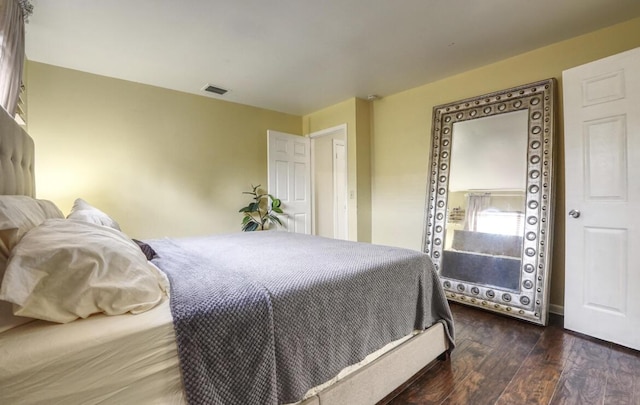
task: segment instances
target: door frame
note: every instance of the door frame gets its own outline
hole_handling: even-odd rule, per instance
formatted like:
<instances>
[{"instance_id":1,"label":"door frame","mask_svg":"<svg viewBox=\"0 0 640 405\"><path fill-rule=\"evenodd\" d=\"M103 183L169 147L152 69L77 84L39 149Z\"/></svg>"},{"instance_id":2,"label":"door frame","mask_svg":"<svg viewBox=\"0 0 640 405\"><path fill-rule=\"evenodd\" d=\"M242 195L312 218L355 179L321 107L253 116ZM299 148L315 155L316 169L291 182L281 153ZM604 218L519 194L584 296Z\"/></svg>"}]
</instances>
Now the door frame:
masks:
<instances>
[{"instance_id":1,"label":"door frame","mask_svg":"<svg viewBox=\"0 0 640 405\"><path fill-rule=\"evenodd\" d=\"M345 195L345 199L348 203L348 178L349 168L348 149L347 124L345 123L336 126L313 132L307 135L310 139L311 181L310 179L311 189L311 213L312 217L311 224L312 234L316 235L316 213L315 198L316 194L315 181L315 174L314 147L314 139L326 136L342 136L344 140L345 156L345 184L346 186L344 191ZM347 208L345 215L345 220L347 224L345 237L348 241L349 235L349 229L348 225L349 221L349 209ZM334 225L336 220L336 212L334 206Z\"/></svg>"},{"instance_id":2,"label":"door frame","mask_svg":"<svg viewBox=\"0 0 640 405\"><path fill-rule=\"evenodd\" d=\"M348 211L348 186L347 182L348 178L347 161L346 139L338 139L332 138L332 149L333 193L334 193L333 197L334 205L333 209L334 229L333 228L334 238L348 240L348 219L347 215ZM343 182L343 187L341 190L337 187L339 183L339 174L336 168L338 164L337 146L343 147L343 163L344 167ZM339 196L342 196L342 200L344 200L344 216L343 223L340 224L339 217L340 208L338 203L340 199ZM342 224L345 234L341 236L338 231L340 227Z\"/></svg>"}]
</instances>

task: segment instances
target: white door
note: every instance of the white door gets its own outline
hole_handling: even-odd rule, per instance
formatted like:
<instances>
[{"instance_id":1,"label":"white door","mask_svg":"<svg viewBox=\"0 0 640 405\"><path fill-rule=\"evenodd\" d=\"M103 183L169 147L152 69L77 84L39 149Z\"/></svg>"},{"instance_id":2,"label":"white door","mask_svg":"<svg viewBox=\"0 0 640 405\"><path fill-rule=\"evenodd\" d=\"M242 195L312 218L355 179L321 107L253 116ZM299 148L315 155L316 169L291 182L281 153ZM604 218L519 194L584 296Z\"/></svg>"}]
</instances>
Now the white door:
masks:
<instances>
[{"instance_id":1,"label":"white door","mask_svg":"<svg viewBox=\"0 0 640 405\"><path fill-rule=\"evenodd\" d=\"M347 127L345 123L337 126L314 132L309 135L311 140L312 192L312 222L313 234L331 238L348 239L348 173L347 150Z\"/></svg>"},{"instance_id":2,"label":"white door","mask_svg":"<svg viewBox=\"0 0 640 405\"><path fill-rule=\"evenodd\" d=\"M286 230L291 232L311 234L311 196L310 173L310 139L305 137L268 130L268 192L282 201L282 208L285 214L280 218L285 218Z\"/></svg>"},{"instance_id":3,"label":"white door","mask_svg":"<svg viewBox=\"0 0 640 405\"><path fill-rule=\"evenodd\" d=\"M334 222L334 238L348 240L347 210L347 179L346 152L345 143L341 140L333 139L333 168Z\"/></svg>"},{"instance_id":4,"label":"white door","mask_svg":"<svg viewBox=\"0 0 640 405\"><path fill-rule=\"evenodd\" d=\"M640 48L584 65L563 72L565 137L566 229L565 328L640 350Z\"/></svg>"}]
</instances>

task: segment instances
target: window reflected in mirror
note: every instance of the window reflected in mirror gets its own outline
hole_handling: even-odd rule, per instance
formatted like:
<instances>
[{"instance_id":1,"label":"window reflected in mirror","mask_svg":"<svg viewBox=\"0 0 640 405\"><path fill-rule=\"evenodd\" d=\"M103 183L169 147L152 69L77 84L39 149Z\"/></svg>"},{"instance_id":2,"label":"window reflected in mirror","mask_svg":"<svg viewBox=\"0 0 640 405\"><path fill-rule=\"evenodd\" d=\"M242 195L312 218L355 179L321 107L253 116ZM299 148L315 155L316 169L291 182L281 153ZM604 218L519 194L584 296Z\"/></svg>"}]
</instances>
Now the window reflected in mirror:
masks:
<instances>
[{"instance_id":1,"label":"window reflected in mirror","mask_svg":"<svg viewBox=\"0 0 640 405\"><path fill-rule=\"evenodd\" d=\"M457 122L453 125L451 163L448 193L448 203L442 275L459 280L483 284L514 291L519 291L524 225L528 120L528 112L523 110L478 119Z\"/></svg>"}]
</instances>

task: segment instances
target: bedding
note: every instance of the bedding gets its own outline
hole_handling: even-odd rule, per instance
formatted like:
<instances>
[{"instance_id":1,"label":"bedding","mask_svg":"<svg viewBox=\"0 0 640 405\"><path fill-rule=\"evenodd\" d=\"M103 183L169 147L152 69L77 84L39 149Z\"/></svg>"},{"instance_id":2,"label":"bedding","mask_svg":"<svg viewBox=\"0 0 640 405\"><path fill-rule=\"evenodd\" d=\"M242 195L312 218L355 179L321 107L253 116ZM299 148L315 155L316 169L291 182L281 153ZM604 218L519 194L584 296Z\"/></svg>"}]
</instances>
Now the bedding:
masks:
<instances>
[{"instance_id":1,"label":"bedding","mask_svg":"<svg viewBox=\"0 0 640 405\"><path fill-rule=\"evenodd\" d=\"M106 213L93 206L81 198L77 198L74 202L70 213L67 218L70 219L80 220L109 227L120 231L121 229L118 223Z\"/></svg>"},{"instance_id":2,"label":"bedding","mask_svg":"<svg viewBox=\"0 0 640 405\"><path fill-rule=\"evenodd\" d=\"M62 213L52 202L45 200L39 200L28 196L14 195L0 195L0 285L1 287L10 252L26 233L46 220L56 218L64 218ZM14 316L11 303L0 300L0 334L4 331L31 321L30 318Z\"/></svg>"},{"instance_id":3,"label":"bedding","mask_svg":"<svg viewBox=\"0 0 640 405\"><path fill-rule=\"evenodd\" d=\"M421 253L392 248L275 232L262 232L199 238L147 241L158 253L155 263L164 267L173 280L172 289L174 293L188 284L187 295L197 295L204 301L217 301L212 314L190 316L189 312L207 307L187 303L180 318L170 314L167 301L142 314L113 316L95 315L63 325L36 321L0 335L0 385L8 388L0 391L0 403L103 404L184 404L189 396L189 403L264 404L262 395L247 402L245 387L231 387L232 400L215 397L226 384L195 372L189 375L212 390L202 402L192 399L185 370L193 363L233 379L231 372L244 372L251 362L237 366L227 356L249 357L250 348L221 339L217 346L210 341L222 335L239 342L254 342L262 336L272 347L262 347L265 363L275 367L275 374L261 376L272 386L265 391L276 394L271 403L296 402L304 397L298 394L317 380L326 383L309 391L315 393L338 379L335 372L323 369L333 364L341 370L343 365L365 364L396 345L432 322L441 322L451 329L448 307L438 305L441 290L436 282L435 295L429 295L433 274L430 262L422 263ZM235 305L222 297L230 292L254 288L257 306ZM396 318L392 308L402 308L398 332L383 319ZM305 379L293 388L277 380L278 371L293 381L300 376ZM266 331L255 327L250 317L263 316L267 306ZM350 320L346 325L321 324L331 317ZM237 310L248 314L248 322L237 326ZM405 304L390 298L403 294L413 298ZM295 401L281 395L283 391L296 389ZM337 262L327 257L347 254L348 261ZM197 357L212 355L211 363L202 365ZM344 284L333 284L331 273L340 275ZM187 357L182 346L178 364L178 347L187 340ZM196 268L217 275L203 278ZM257 384L258 378L247 378L248 387ZM82 224L109 232L117 232L101 226ZM236 303L246 302L246 296L237 295ZM178 326L179 321L192 329L188 332ZM437 305L425 309L421 304L432 304L432 299ZM333 386L321 392L336 393ZM371 304L360 293L375 299ZM354 366L340 372L340 376L351 371ZM384 268L366 268L375 263ZM393 335L401 337L389 345ZM212 280L215 285L208 285L202 280ZM214 335L197 335L198 330ZM438 354L447 346L442 341ZM369 317L360 317L363 308ZM265 392L262 385L254 393ZM340 343L345 336L352 342ZM412 290L401 279L409 280ZM234 314L224 312L232 306ZM318 403L316 398L303 403ZM406 358L399 367L407 367ZM307 262L298 262L305 255ZM373 269L374 276L365 275ZM292 323L296 314L302 315Z\"/></svg>"},{"instance_id":4,"label":"bedding","mask_svg":"<svg viewBox=\"0 0 640 405\"><path fill-rule=\"evenodd\" d=\"M385 307L396 307L398 296L409 295L417 299L403 318L405 324L424 326L436 318L435 324L377 359L303 401L301 405L369 405L379 401L446 350L452 348L450 315L439 284L427 281L435 274L426 269L423 276L408 277L403 265L385 257L385 247L370 247L373 259L396 270L391 278L379 277L382 269L373 269L374 285L364 286L358 280L368 255L362 251L354 253L345 245L336 248L320 243L319 250L290 246L292 256L306 257L313 266L298 266L290 260L284 261L271 250L257 251L258 247L233 246L242 264L235 276L243 279L252 287L262 287L261 304L269 308L269 323L274 326L287 322L287 316L299 315L288 337L273 329L275 344L269 355L276 356L276 369L280 370L276 355L289 347L296 366L304 368L302 382L276 376L278 397L285 391L300 392L302 387L321 373L331 374L323 369L346 358L360 358L368 349L396 334L398 324L387 327L384 320L392 316ZM0 333L0 404L111 404L122 405L155 404L186 404L179 363L174 320L166 300L155 307L138 315L127 314L112 316L96 314L64 324L36 320ZM34 142L5 111L0 111L0 194L35 196ZM321 345L334 348L333 338L352 335L351 321L361 321L377 333L357 332L356 345L345 353L338 348L335 356ZM198 257L229 259L230 250L222 244L214 248L198 242L188 248L182 245L186 241L173 241L174 245ZM333 285L328 273L341 273L340 269L319 270L323 261L334 254L345 254L349 270L343 275L345 285ZM321 319L336 315L349 321L338 328L321 325ZM390 294L369 305L361 292L376 298L378 290L387 288ZM319 298L311 298L298 288L306 285L311 291L325 293ZM226 272L235 265L224 261L213 268ZM214 360L214 366L224 373L226 364ZM410 263L422 253L406 253ZM342 304L327 302L337 296L343 299ZM209 289L215 295L217 288L200 287L199 293ZM409 279L410 284L398 286L399 279ZM305 362L318 354L321 362ZM284 273L272 271L285 263ZM366 321L360 319L356 308L360 308ZM163 261L169 258L159 255L154 261ZM0 319L4 304L11 305L0 300ZM289 293L283 287L287 284L294 287ZM288 309L286 303L302 304ZM181 278L179 270L175 269L174 277ZM239 328L234 328L229 335L237 334ZM437 310L424 303L435 303ZM83 219L91 223L96 217ZM106 228L101 218L99 225Z\"/></svg>"},{"instance_id":5,"label":"bedding","mask_svg":"<svg viewBox=\"0 0 640 405\"><path fill-rule=\"evenodd\" d=\"M147 259L147 260L151 260L157 256L156 252L151 247L151 246L144 242L136 239L132 239L132 241L138 245L140 249Z\"/></svg>"},{"instance_id":6,"label":"bedding","mask_svg":"<svg viewBox=\"0 0 640 405\"><path fill-rule=\"evenodd\" d=\"M523 237L514 235L495 234L480 232L460 230L454 230L452 248L444 250L442 254L442 270L441 275L449 278L471 282L482 280L485 284L518 292L520 288L520 274Z\"/></svg>"},{"instance_id":7,"label":"bedding","mask_svg":"<svg viewBox=\"0 0 640 405\"><path fill-rule=\"evenodd\" d=\"M493 256L480 253L450 250L444 250L442 257L442 271L441 275L449 278L471 282L477 282L477 280L483 280L483 284L489 285L514 291L519 291L520 285L521 262L520 258L501 256Z\"/></svg>"},{"instance_id":8,"label":"bedding","mask_svg":"<svg viewBox=\"0 0 640 405\"><path fill-rule=\"evenodd\" d=\"M25 234L13 249L0 290L0 299L14 304L14 315L40 319L54 322L65 323L97 313L117 315L129 312L134 314L146 311L157 305L166 298L167 283L165 277L156 267L149 263L137 244L115 229L87 222L67 219L49 219Z\"/></svg>"},{"instance_id":9,"label":"bedding","mask_svg":"<svg viewBox=\"0 0 640 405\"><path fill-rule=\"evenodd\" d=\"M25 196L0 196L0 255L5 259L7 259L11 250L27 232L42 223L47 219L58 218L63 218L63 214L52 202L45 200L40 200Z\"/></svg>"},{"instance_id":10,"label":"bedding","mask_svg":"<svg viewBox=\"0 0 640 405\"><path fill-rule=\"evenodd\" d=\"M452 347L453 328L450 312L431 262L426 255L415 251L280 232L257 232L207 237L147 241L159 256L152 261L169 276L171 284L171 306L186 394L190 404L274 404L299 401L307 390L329 379L346 366L359 362L372 352L397 339L438 322L444 322Z\"/></svg>"},{"instance_id":11,"label":"bedding","mask_svg":"<svg viewBox=\"0 0 640 405\"><path fill-rule=\"evenodd\" d=\"M522 257L523 236L487 233L483 232L459 230L454 230L453 234L452 249L459 251L471 252L497 256L502 256L520 258Z\"/></svg>"},{"instance_id":12,"label":"bedding","mask_svg":"<svg viewBox=\"0 0 640 405\"><path fill-rule=\"evenodd\" d=\"M148 311L137 315L126 314L117 316L98 314L66 324L56 324L40 320L15 328L0 334L0 405L33 405L37 404L56 405L186 405L181 379L173 326L168 300Z\"/></svg>"},{"instance_id":13,"label":"bedding","mask_svg":"<svg viewBox=\"0 0 640 405\"><path fill-rule=\"evenodd\" d=\"M0 335L0 404L95 405L186 405L186 400L182 382L173 323L168 300L148 311L137 315L106 316L100 314L66 324L55 324L38 320ZM413 336L390 343L383 349L371 354L361 364L350 367L340 373L339 379L347 378L349 374L365 366ZM329 384L311 390L314 394Z\"/></svg>"}]
</instances>

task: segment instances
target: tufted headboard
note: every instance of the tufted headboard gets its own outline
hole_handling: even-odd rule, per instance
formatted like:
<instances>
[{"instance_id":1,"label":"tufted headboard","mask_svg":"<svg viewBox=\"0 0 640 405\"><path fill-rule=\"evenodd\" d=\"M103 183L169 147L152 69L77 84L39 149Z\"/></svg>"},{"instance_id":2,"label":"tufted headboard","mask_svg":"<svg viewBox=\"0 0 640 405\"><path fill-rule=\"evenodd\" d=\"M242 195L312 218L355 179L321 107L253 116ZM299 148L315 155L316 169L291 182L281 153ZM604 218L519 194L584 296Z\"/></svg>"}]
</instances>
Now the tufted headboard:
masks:
<instances>
[{"instance_id":1,"label":"tufted headboard","mask_svg":"<svg viewBox=\"0 0 640 405\"><path fill-rule=\"evenodd\" d=\"M34 151L34 143L30 136L20 126L3 108L0 108L0 195L25 195L35 197Z\"/></svg>"}]
</instances>

